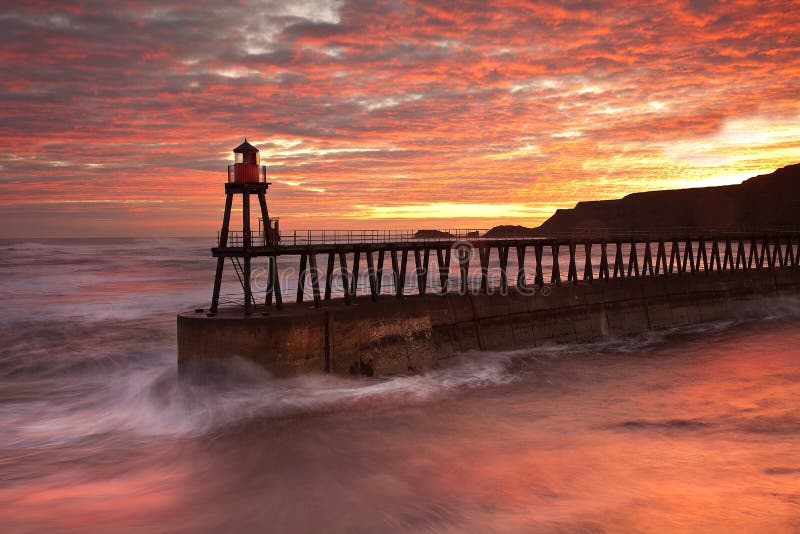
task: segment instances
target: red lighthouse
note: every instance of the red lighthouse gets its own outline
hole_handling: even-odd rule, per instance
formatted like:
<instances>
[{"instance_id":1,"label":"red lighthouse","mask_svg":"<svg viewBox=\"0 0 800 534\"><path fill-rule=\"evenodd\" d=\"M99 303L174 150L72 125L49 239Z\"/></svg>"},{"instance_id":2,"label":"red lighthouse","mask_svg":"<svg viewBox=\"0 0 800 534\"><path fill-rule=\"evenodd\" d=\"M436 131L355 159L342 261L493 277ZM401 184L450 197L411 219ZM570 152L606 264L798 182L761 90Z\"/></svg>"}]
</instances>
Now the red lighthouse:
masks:
<instances>
[{"instance_id":1,"label":"red lighthouse","mask_svg":"<svg viewBox=\"0 0 800 534\"><path fill-rule=\"evenodd\" d=\"M260 157L259 150L247 142L246 137L243 142L233 150L234 156L234 165L228 165L228 183L252 183L265 182L266 172L266 167L260 165Z\"/></svg>"},{"instance_id":2,"label":"red lighthouse","mask_svg":"<svg viewBox=\"0 0 800 534\"><path fill-rule=\"evenodd\" d=\"M276 300L280 298L280 290L277 286L276 258L267 251L279 241L278 220L269 218L266 200L266 193L270 183L266 181L266 166L260 164L260 151L246 140L234 149L234 164L228 166L228 180L225 185L226 201L222 224L218 240L218 246L212 249L212 254L217 258L217 262L210 313L214 314L218 311L225 258L229 259L241 284L244 296L244 314L250 314L255 303L251 285L251 259L256 256L269 256L269 282L267 298L271 300L273 290L277 289ZM250 198L254 193L257 197L265 230L251 231ZM241 196L242 216L241 231L230 231L231 213L235 196Z\"/></svg>"}]
</instances>

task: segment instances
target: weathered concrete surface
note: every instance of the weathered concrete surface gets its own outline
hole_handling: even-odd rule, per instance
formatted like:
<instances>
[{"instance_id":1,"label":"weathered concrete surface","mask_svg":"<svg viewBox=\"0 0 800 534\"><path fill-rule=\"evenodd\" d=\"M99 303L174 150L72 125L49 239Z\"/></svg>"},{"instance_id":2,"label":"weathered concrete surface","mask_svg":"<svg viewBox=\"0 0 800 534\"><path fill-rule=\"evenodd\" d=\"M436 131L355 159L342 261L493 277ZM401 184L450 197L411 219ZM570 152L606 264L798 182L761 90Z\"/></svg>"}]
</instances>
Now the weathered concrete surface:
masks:
<instances>
[{"instance_id":1,"label":"weathered concrete surface","mask_svg":"<svg viewBox=\"0 0 800 534\"><path fill-rule=\"evenodd\" d=\"M786 268L771 270L702 273L653 278L616 279L550 288L550 295L523 296L512 290L509 295L412 295L399 300L386 295L377 305L366 298L357 298L350 307L339 301L331 301L318 310L309 303L287 305L285 311L247 317L223 313L213 317L197 314L178 315L178 356L181 367L189 362L238 356L258 362L279 377L311 372L330 372L342 375L386 375L425 369L456 353L469 350L508 350L560 343L586 342L609 336L620 336L744 315L763 297L800 296L800 268Z\"/></svg>"}]
</instances>

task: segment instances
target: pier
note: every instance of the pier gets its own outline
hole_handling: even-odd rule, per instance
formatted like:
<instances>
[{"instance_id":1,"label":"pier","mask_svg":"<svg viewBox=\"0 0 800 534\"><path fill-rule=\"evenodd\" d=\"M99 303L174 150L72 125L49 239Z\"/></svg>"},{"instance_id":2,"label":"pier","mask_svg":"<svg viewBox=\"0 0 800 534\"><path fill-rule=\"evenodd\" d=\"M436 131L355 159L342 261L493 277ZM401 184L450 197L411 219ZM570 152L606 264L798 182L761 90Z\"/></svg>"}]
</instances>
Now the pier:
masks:
<instances>
[{"instance_id":1,"label":"pier","mask_svg":"<svg viewBox=\"0 0 800 534\"><path fill-rule=\"evenodd\" d=\"M716 320L743 317L756 312L763 298L800 296L800 227L675 228L637 231L592 226L569 234L510 235L487 229L420 230L281 230L279 218L270 217L267 201L269 183L257 149L245 141L234 150L234 164L229 166L223 221L211 254L217 260L210 306L178 316L178 357L181 368L236 356L257 362L279 377L310 372L373 376L417 371L437 364L463 351L521 349L549 344L582 342ZM241 228L231 229L233 206L236 198L241 198ZM251 221L250 197L258 198L256 224ZM227 265L234 274L223 275Z\"/></svg>"},{"instance_id":2,"label":"pier","mask_svg":"<svg viewBox=\"0 0 800 534\"><path fill-rule=\"evenodd\" d=\"M602 280L677 275L695 275L718 271L741 271L799 267L800 263L800 228L775 228L759 232L706 229L678 229L657 234L645 232L615 233L605 230L541 238L482 237L487 230L404 231L400 230L352 231L305 231L277 234L260 231L247 235L240 232L221 233L211 253L218 258L229 258L245 293L248 286L246 274L240 267L245 259L264 258L267 264L268 282L262 299L251 298L243 300L242 312L249 314L262 301L264 307L282 309L283 299L277 265L278 257L290 257L298 274L296 303L308 298L318 307L331 300L335 277L341 277L342 297L347 305L361 291L377 301L384 283L384 273L388 271L392 292L398 298L429 293L435 279L440 294L455 288L461 295L468 292L505 294L511 289L524 293L564 284L591 283ZM366 262L368 284L364 287L357 283L362 259ZM493 259L499 266L499 280L490 280L489 271ZM474 273L480 273L479 286L470 283ZM417 237L428 233L439 237ZM312 293L307 296L307 279ZM212 303L211 314L219 311ZM431 258L435 258L435 268L431 268ZM408 268L411 257L414 265Z\"/></svg>"},{"instance_id":3,"label":"pier","mask_svg":"<svg viewBox=\"0 0 800 534\"><path fill-rule=\"evenodd\" d=\"M256 361L279 377L311 372L376 376L416 371L441 364L455 354L473 350L512 350L551 344L584 342L718 320L740 319L764 314L764 298L800 297L800 233L792 229L773 229L767 233L697 230L665 235L627 234L541 238L474 238L474 229L421 239L418 232L387 232L383 242L372 232L290 232L271 243L230 236L226 248L215 247L213 253L221 259L267 263L268 283L263 293L252 293L249 307L242 301L219 309L181 315L178 319L179 360L182 366L234 356ZM284 298L277 264L280 257L285 270L298 273L290 299Z\"/></svg>"}]
</instances>

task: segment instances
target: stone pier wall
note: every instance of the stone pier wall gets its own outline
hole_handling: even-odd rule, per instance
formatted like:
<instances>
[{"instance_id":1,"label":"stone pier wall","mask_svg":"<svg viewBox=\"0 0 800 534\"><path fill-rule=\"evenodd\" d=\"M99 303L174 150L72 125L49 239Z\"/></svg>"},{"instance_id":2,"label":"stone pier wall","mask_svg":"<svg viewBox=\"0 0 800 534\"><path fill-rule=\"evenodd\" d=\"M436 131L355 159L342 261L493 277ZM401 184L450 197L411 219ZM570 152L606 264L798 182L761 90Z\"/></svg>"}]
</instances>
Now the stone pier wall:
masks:
<instances>
[{"instance_id":1,"label":"stone pier wall","mask_svg":"<svg viewBox=\"0 0 800 534\"><path fill-rule=\"evenodd\" d=\"M342 375L386 375L426 369L459 352L471 350L513 350L550 344L585 342L611 336L623 336L684 325L751 315L755 306L765 306L765 298L800 295L800 269L787 267L770 270L735 271L602 280L550 288L549 295L520 296L512 287L508 295L486 295L408 296L398 300L386 295L377 303L360 297L347 307L342 301L319 309L307 304L287 305L283 311L251 316L184 314L178 317L178 364L237 356L256 361L279 377L314 372L329 372Z\"/></svg>"}]
</instances>

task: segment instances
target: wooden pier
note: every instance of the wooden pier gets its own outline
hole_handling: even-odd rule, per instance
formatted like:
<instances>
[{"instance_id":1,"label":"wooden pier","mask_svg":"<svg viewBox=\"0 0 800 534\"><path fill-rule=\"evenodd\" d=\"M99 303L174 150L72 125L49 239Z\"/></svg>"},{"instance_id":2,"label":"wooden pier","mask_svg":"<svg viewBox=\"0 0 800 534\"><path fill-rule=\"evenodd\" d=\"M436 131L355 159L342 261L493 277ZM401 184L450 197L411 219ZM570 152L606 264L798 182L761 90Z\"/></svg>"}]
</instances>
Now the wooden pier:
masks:
<instances>
[{"instance_id":1,"label":"wooden pier","mask_svg":"<svg viewBox=\"0 0 800 534\"><path fill-rule=\"evenodd\" d=\"M298 278L296 302L304 302L306 277L310 278L311 298L316 308L334 297L331 290L335 276L340 277L346 305L358 294L358 280L361 257L366 260L369 284L361 290L376 301L381 293L384 271L390 271L393 294L399 299L407 295L427 295L432 277L438 277L439 292L443 294L453 287L463 294L470 290L469 281L472 268L480 271L479 293L498 292L505 294L512 287L521 292L541 290L546 287L623 278L654 277L669 275L695 275L709 272L793 268L800 266L800 229L779 228L756 232L707 229L689 229L656 234L632 232L620 233L598 230L584 234L529 238L481 238L482 231L470 230L440 232L438 237L418 238L419 233L407 231L324 231L278 234L274 232L228 232L224 226L211 253L221 261L227 258L233 265L244 294L244 314L250 314L258 302L250 287L249 271L241 268L255 258L267 259L267 286L261 298L265 307L283 307L277 259L282 256L296 257ZM499 262L500 273L498 286L490 284L489 269L492 256ZM219 290L216 284L210 314L217 313ZM562 251L568 252L567 273L562 273L560 262ZM409 256L413 256L415 271L409 278L407 268ZM430 258L435 255L438 272L430 273ZM450 276L453 262L457 265L457 276ZM533 273L533 283L529 285L527 273Z\"/></svg>"}]
</instances>

